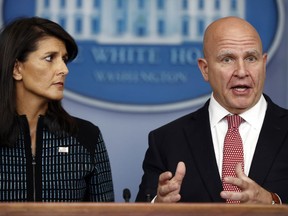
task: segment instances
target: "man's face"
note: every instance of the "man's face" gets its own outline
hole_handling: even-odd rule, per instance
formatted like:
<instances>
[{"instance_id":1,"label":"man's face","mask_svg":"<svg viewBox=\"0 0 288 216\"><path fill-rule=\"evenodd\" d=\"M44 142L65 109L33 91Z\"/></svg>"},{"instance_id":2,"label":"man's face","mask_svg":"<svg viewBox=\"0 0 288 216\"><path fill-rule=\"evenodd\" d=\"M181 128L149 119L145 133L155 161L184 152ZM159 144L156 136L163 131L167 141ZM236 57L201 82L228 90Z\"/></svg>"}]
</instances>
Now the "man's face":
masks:
<instances>
[{"instance_id":1,"label":"man's face","mask_svg":"<svg viewBox=\"0 0 288 216\"><path fill-rule=\"evenodd\" d=\"M205 46L205 59L199 59L199 66L205 80L209 82L213 90L213 94L218 103L219 103L226 109L232 113L239 114L251 108L258 102L263 90L266 73L266 65L267 55L262 53L262 46L261 41L258 35L253 29L246 26L238 25L236 22L235 26L231 23L227 27L227 23L222 25L228 29L223 29L222 27L213 29L209 32L213 35L208 36Z\"/></svg>"}]
</instances>

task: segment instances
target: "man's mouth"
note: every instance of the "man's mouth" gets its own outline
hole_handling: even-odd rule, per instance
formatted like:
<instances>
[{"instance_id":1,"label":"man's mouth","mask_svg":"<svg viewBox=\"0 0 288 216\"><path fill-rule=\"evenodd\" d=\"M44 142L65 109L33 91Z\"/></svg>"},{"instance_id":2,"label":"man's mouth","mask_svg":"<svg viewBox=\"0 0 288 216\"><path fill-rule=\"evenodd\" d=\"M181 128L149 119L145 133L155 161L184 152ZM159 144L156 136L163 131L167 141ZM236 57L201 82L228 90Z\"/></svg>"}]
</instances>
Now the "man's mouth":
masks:
<instances>
[{"instance_id":1,"label":"man's mouth","mask_svg":"<svg viewBox=\"0 0 288 216\"><path fill-rule=\"evenodd\" d=\"M232 87L232 90L234 90L238 92L243 92L251 88L250 86L244 85L240 85Z\"/></svg>"}]
</instances>

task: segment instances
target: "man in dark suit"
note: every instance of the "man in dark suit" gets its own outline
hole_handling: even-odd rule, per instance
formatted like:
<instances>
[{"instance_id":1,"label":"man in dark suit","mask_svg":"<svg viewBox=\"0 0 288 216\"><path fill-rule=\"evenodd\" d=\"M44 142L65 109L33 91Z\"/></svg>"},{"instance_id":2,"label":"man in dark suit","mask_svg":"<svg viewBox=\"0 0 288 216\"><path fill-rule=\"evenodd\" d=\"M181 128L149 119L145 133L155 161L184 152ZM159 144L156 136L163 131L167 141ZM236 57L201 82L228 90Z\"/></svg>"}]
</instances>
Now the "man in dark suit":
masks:
<instances>
[{"instance_id":1,"label":"man in dark suit","mask_svg":"<svg viewBox=\"0 0 288 216\"><path fill-rule=\"evenodd\" d=\"M198 65L204 78L211 86L213 91L210 98L202 108L190 114L180 118L151 132L149 136L149 146L143 164L144 175L143 175L136 201L144 202L151 198L153 202L224 202L228 199L242 203L279 204L288 202L288 111L274 104L269 97L263 94L263 89L266 73L267 54L262 52L262 43L259 35L253 26L246 21L236 17L224 17L210 24L204 34L203 46L204 58L198 59ZM223 178L224 183L235 185L241 191L224 191L222 184L223 143L227 128L226 115L240 115L244 122L238 127L242 138L244 155L244 169L241 162L234 165L236 174L235 178L230 176Z\"/></svg>"}]
</instances>

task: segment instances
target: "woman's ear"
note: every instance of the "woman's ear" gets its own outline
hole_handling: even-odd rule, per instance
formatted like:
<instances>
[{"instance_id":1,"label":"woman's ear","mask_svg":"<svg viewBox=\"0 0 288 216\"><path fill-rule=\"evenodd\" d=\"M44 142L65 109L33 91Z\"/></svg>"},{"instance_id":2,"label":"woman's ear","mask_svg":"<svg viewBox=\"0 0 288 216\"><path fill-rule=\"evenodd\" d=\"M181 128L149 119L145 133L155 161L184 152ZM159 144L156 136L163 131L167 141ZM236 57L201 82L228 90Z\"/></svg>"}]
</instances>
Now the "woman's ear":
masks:
<instances>
[{"instance_id":1,"label":"woman's ear","mask_svg":"<svg viewBox=\"0 0 288 216\"><path fill-rule=\"evenodd\" d=\"M198 66L200 70L205 81L209 81L208 66L208 64L205 58L199 58L198 61Z\"/></svg>"},{"instance_id":2,"label":"woman's ear","mask_svg":"<svg viewBox=\"0 0 288 216\"><path fill-rule=\"evenodd\" d=\"M14 79L20 81L18 80L22 80L21 67L21 63L17 60L16 59L14 66L13 73L13 77Z\"/></svg>"}]
</instances>

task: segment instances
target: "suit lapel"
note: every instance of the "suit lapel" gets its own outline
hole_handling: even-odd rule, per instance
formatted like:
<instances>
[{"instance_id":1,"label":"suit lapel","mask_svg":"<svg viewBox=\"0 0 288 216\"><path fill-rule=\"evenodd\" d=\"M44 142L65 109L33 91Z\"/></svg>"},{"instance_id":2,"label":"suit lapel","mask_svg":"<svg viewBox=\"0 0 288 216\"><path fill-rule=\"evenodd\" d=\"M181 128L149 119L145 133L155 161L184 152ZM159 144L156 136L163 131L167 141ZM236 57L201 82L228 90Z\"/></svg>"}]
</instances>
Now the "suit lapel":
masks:
<instances>
[{"instance_id":1,"label":"suit lapel","mask_svg":"<svg viewBox=\"0 0 288 216\"><path fill-rule=\"evenodd\" d=\"M265 180L267 176L279 149L282 145L285 136L287 136L288 130L288 126L287 113L283 112L284 111L274 104L272 102L269 98L265 98L268 102L268 106L262 128L259 137L257 144L249 173L249 177L259 184L262 185Z\"/></svg>"},{"instance_id":2,"label":"suit lapel","mask_svg":"<svg viewBox=\"0 0 288 216\"><path fill-rule=\"evenodd\" d=\"M212 138L211 133L208 110L209 100L204 106L192 115L189 123L184 128L184 132L187 138L193 157L201 178L213 202L223 202L223 200L220 196L220 193L223 189L216 161ZM268 103L266 114L256 147L249 173L249 177L260 185L262 185L267 176L279 149L283 145L283 141L288 132L288 119L287 112L275 105L266 95L265 97Z\"/></svg>"},{"instance_id":3,"label":"suit lapel","mask_svg":"<svg viewBox=\"0 0 288 216\"><path fill-rule=\"evenodd\" d=\"M199 110L193 115L189 124L184 127L185 134L189 143L192 155L203 182L207 189L207 191L210 195L213 202L221 202L224 200L220 198L220 193L222 190L222 184L218 170L218 166L217 166L210 128L208 109L208 101L204 107Z\"/></svg>"}]
</instances>

